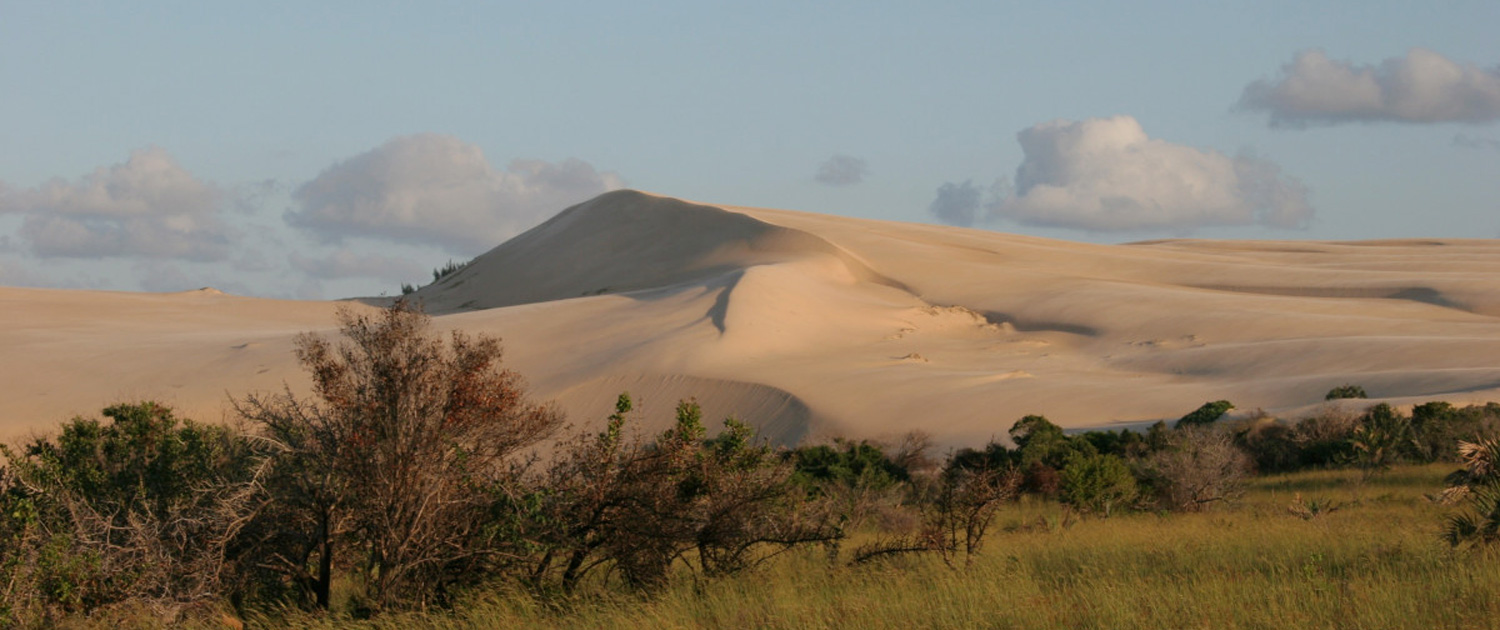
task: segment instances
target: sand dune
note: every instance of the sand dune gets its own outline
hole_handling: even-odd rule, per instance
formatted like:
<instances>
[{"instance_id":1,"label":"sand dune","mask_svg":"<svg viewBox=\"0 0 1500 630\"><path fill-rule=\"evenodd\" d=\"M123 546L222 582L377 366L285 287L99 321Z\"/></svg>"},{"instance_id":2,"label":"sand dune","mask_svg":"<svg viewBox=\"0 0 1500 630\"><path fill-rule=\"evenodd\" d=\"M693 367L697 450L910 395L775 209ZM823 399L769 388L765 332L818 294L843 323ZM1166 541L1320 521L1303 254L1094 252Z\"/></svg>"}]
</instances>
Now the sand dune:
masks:
<instances>
[{"instance_id":1,"label":"sand dune","mask_svg":"<svg viewBox=\"0 0 1500 630\"><path fill-rule=\"evenodd\" d=\"M1393 401L1500 399L1500 242L1477 240L1337 242L1154 241L1110 247L947 227L864 220L777 210L704 205L620 190L576 206L479 257L463 270L417 292L439 325L502 335L509 365L525 373L538 396L556 400L580 426L601 420L618 391L627 390L644 403L648 426L665 423L677 398L696 395L714 417L734 413L783 443L834 435L888 439L921 428L948 445L979 443L1002 434L1021 414L1040 413L1069 428L1177 417L1206 400L1228 398L1245 409L1304 411L1333 386L1352 382ZM0 433L43 426L122 397L161 397L200 417L220 418L226 394L304 384L288 349L294 332L331 328L334 303L282 302L197 293L158 295L0 289L0 364L7 393L0 401Z\"/></svg>"}]
</instances>

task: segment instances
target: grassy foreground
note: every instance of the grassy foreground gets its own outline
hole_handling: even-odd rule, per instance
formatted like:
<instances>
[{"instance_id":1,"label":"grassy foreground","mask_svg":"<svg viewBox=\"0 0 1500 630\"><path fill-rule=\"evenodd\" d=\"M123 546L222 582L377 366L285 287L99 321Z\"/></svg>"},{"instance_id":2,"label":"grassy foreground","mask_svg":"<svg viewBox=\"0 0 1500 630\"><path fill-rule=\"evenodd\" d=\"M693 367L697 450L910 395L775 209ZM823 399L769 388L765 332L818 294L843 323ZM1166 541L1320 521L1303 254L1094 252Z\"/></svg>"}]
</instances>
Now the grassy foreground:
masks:
<instances>
[{"instance_id":1,"label":"grassy foreground","mask_svg":"<svg viewBox=\"0 0 1500 630\"><path fill-rule=\"evenodd\" d=\"M911 557L860 567L830 565L825 555L811 551L772 560L760 570L729 579L699 582L683 576L664 593L646 600L596 586L593 592L563 606L547 606L524 594L479 594L452 613L390 614L369 622L296 613L251 621L250 626L332 628L724 628L1500 628L1500 552L1453 550L1438 539L1445 508L1428 500L1452 465L1398 467L1361 484L1358 470L1322 471L1255 478L1246 497L1232 505L1204 514L1125 514L1106 519L1070 519L1057 504L1025 501L1005 508L987 545L967 571L952 571L935 558ZM1300 494L1302 505L1333 508L1315 516L1293 514L1289 508Z\"/></svg>"}]
</instances>

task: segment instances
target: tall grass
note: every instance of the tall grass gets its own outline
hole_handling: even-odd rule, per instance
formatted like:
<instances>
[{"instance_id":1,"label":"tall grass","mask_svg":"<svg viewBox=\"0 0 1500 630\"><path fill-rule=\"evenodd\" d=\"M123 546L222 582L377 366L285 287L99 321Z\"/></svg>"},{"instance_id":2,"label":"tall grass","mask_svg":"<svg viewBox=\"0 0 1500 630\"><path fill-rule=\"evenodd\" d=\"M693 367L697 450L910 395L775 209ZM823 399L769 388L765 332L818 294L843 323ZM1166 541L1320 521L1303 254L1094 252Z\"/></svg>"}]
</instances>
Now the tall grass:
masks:
<instances>
[{"instance_id":1,"label":"tall grass","mask_svg":"<svg viewBox=\"0 0 1500 630\"><path fill-rule=\"evenodd\" d=\"M474 592L455 612L393 614L366 621L283 612L252 620L249 626L413 630L421 628L960 628L1500 628L1500 553L1455 551L1438 538L1445 508L1428 501L1452 466L1399 467L1363 482L1359 471L1323 471L1257 478L1243 500L1214 512L1195 514L1131 513L1104 519L1077 519L1052 502L1024 501L1004 508L984 552L968 571L952 572L936 558L910 557L852 568L814 551L780 557L750 575L701 582L682 571L667 591L647 599L596 582L583 597L548 603L526 594L495 590ZM1292 504L1318 506L1294 515Z\"/></svg>"}]
</instances>

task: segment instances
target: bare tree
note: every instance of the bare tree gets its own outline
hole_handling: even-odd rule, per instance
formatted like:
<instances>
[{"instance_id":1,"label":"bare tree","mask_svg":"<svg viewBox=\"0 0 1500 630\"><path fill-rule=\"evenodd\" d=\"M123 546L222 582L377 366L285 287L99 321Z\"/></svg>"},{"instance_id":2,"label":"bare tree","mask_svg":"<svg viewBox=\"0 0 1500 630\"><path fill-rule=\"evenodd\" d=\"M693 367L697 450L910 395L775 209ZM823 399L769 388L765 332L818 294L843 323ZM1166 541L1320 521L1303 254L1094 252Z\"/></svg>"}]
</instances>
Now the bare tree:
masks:
<instances>
[{"instance_id":1,"label":"bare tree","mask_svg":"<svg viewBox=\"0 0 1500 630\"><path fill-rule=\"evenodd\" d=\"M278 454L278 473L267 485L270 497L257 545L266 567L280 572L311 590L317 605L326 607L333 570L342 563L358 573L370 606L425 605L454 583L485 574L485 569L512 557L505 528L497 528L495 510L512 507L519 454L555 431L562 421L557 412L529 401L518 375L500 367L501 349L497 339L454 332L447 343L430 331L430 319L412 304L402 301L372 316L346 308L338 314L344 341L335 343L308 333L296 338L297 358L312 377L315 400L300 400L288 391L273 396L249 396L235 404L241 414L255 423Z\"/></svg>"},{"instance_id":2,"label":"bare tree","mask_svg":"<svg viewBox=\"0 0 1500 630\"><path fill-rule=\"evenodd\" d=\"M1242 492L1250 467L1249 457L1234 444L1233 438L1228 432L1207 426L1180 428L1173 432L1171 441L1165 448L1154 451L1143 462L1147 479L1162 508L1179 511L1198 511L1214 504L1235 498Z\"/></svg>"}]
</instances>

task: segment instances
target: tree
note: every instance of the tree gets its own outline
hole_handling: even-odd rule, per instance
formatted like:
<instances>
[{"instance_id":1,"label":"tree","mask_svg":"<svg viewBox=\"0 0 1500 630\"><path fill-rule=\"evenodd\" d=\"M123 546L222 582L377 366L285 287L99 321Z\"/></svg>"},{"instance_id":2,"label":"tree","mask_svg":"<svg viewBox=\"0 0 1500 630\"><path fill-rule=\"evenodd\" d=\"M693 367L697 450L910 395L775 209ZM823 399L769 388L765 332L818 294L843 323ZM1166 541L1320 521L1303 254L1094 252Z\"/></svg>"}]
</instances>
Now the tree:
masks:
<instances>
[{"instance_id":1,"label":"tree","mask_svg":"<svg viewBox=\"0 0 1500 630\"><path fill-rule=\"evenodd\" d=\"M273 478L268 483L271 501L263 513L257 541L271 570L309 591L318 606L327 607L333 568L342 565L354 569L368 606L384 607L402 604L421 606L442 598L452 584L483 577L499 563L513 557L505 529L495 527L497 509L509 509L517 488L519 453L556 431L562 420L557 411L529 402L518 374L502 368L499 340L455 331L446 343L431 331L430 319L410 302L401 301L373 315L345 308L338 313L343 342L336 344L310 333L296 339L296 356L313 381L314 399L298 399L288 390L276 396L248 396L235 406L278 451Z\"/></svg>"}]
</instances>

